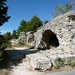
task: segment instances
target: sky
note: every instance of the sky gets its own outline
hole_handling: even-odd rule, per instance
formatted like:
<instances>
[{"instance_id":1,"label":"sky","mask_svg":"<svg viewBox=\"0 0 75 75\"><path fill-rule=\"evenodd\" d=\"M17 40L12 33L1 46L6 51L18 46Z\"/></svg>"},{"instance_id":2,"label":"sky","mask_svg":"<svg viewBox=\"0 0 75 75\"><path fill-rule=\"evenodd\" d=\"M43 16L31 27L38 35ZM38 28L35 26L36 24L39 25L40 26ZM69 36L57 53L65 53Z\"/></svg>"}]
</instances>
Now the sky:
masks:
<instances>
[{"instance_id":1,"label":"sky","mask_svg":"<svg viewBox=\"0 0 75 75\"><path fill-rule=\"evenodd\" d=\"M7 3L8 8L9 6L8 13L7 13L10 17L11 15L11 17L8 22L5 22L1 27L0 25L0 30L2 34L6 33L7 32L11 32L11 34L14 29L17 30L20 25L20 23L22 20L29 21L30 21L33 16L35 15L39 17L41 21L42 20L43 21L48 20L48 21L52 20L53 16L52 18L52 13L55 12L55 8L57 4L58 6L62 4L66 4L67 2L71 2L71 0L7 0L6 5Z\"/></svg>"}]
</instances>

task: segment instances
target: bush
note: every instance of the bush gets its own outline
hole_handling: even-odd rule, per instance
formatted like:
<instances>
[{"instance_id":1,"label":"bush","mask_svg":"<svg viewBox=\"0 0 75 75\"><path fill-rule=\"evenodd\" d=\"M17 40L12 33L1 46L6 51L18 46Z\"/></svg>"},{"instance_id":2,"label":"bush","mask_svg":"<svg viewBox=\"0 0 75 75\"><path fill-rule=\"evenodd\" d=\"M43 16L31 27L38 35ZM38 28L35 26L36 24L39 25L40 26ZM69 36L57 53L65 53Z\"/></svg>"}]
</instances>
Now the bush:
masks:
<instances>
[{"instance_id":1,"label":"bush","mask_svg":"<svg viewBox=\"0 0 75 75\"><path fill-rule=\"evenodd\" d=\"M22 46L21 47L25 45L25 43L21 42L20 43L19 41L18 46Z\"/></svg>"},{"instance_id":2,"label":"bush","mask_svg":"<svg viewBox=\"0 0 75 75\"><path fill-rule=\"evenodd\" d=\"M69 60L68 63L69 66L74 67L75 67L75 62L71 62L71 60Z\"/></svg>"},{"instance_id":3,"label":"bush","mask_svg":"<svg viewBox=\"0 0 75 75\"><path fill-rule=\"evenodd\" d=\"M27 48L31 49L34 49L34 46L30 46Z\"/></svg>"},{"instance_id":4,"label":"bush","mask_svg":"<svg viewBox=\"0 0 75 75\"><path fill-rule=\"evenodd\" d=\"M7 44L7 48L11 48L12 46L10 41L8 41Z\"/></svg>"},{"instance_id":5,"label":"bush","mask_svg":"<svg viewBox=\"0 0 75 75\"><path fill-rule=\"evenodd\" d=\"M0 36L0 67L6 66L6 65L8 61L8 56L6 52L4 50L7 46L6 42L3 36L1 34Z\"/></svg>"},{"instance_id":6,"label":"bush","mask_svg":"<svg viewBox=\"0 0 75 75\"><path fill-rule=\"evenodd\" d=\"M55 66L54 67L55 69L59 69L60 67L64 66L64 61L60 59L62 58L57 58L55 61Z\"/></svg>"},{"instance_id":7,"label":"bush","mask_svg":"<svg viewBox=\"0 0 75 75\"><path fill-rule=\"evenodd\" d=\"M5 51L0 51L0 68L3 67L8 67L9 56L8 55Z\"/></svg>"}]
</instances>

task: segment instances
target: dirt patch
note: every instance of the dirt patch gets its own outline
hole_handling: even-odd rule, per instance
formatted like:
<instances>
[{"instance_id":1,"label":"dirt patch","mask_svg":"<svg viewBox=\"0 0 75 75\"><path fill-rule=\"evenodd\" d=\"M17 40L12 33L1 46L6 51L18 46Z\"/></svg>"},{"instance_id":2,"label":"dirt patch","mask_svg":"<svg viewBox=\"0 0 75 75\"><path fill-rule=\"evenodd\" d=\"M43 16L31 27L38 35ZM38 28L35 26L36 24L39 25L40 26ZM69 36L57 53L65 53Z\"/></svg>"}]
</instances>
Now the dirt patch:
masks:
<instances>
[{"instance_id":1,"label":"dirt patch","mask_svg":"<svg viewBox=\"0 0 75 75\"><path fill-rule=\"evenodd\" d=\"M50 73L56 72L67 71L69 71L75 69L75 67L72 67L67 65L58 69L53 69L50 71L46 71L48 72L52 72Z\"/></svg>"},{"instance_id":2,"label":"dirt patch","mask_svg":"<svg viewBox=\"0 0 75 75\"><path fill-rule=\"evenodd\" d=\"M9 71L5 69L0 69L0 75L10 75Z\"/></svg>"},{"instance_id":3,"label":"dirt patch","mask_svg":"<svg viewBox=\"0 0 75 75\"><path fill-rule=\"evenodd\" d=\"M75 69L75 67L72 67L68 65L63 66L65 67L61 67L58 69L53 69L55 68L45 71L43 72L45 73L50 73L59 72L66 71L70 71ZM40 72L42 72L41 70Z\"/></svg>"},{"instance_id":4,"label":"dirt patch","mask_svg":"<svg viewBox=\"0 0 75 75\"><path fill-rule=\"evenodd\" d=\"M24 59L21 61L22 62L17 65L12 65L11 67L13 68L9 70L7 69L1 69L0 71L0 75L24 75L24 74L28 75L32 75L41 74L45 74L57 72L67 71L74 70L75 68L75 67L72 67L67 65L63 67L62 67L59 69L53 69L55 68L45 71L39 70L35 70L31 67L29 62L25 59ZM13 62L10 63L14 64L18 62L15 60L15 63Z\"/></svg>"}]
</instances>

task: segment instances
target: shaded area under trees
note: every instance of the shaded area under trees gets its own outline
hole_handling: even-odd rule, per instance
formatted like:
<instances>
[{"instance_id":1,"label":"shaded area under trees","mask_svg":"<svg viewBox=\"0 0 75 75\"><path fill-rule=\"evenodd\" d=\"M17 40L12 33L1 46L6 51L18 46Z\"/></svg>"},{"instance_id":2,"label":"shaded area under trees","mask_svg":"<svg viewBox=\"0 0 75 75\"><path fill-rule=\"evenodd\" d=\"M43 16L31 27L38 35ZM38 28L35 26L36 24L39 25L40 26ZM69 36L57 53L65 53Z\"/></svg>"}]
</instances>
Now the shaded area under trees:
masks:
<instances>
[{"instance_id":1,"label":"shaded area under trees","mask_svg":"<svg viewBox=\"0 0 75 75\"><path fill-rule=\"evenodd\" d=\"M0 68L4 66L6 66L6 65L8 61L8 56L6 52L3 50L5 49L7 45L6 46L6 41L3 35L0 34ZM8 11L8 7L5 2L8 0L0 0L0 26L1 26L10 19L10 16L8 16L7 11Z\"/></svg>"}]
</instances>

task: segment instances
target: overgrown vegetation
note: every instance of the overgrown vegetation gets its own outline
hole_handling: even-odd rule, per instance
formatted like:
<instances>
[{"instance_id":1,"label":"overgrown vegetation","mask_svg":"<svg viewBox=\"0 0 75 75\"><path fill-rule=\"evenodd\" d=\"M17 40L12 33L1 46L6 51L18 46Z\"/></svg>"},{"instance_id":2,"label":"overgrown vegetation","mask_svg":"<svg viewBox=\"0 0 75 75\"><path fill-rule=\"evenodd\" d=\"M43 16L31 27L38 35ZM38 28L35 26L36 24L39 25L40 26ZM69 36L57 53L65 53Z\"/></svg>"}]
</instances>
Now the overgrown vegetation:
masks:
<instances>
[{"instance_id":1,"label":"overgrown vegetation","mask_svg":"<svg viewBox=\"0 0 75 75\"><path fill-rule=\"evenodd\" d=\"M4 67L5 66L6 68L9 58L9 57L5 51L4 49L7 47L6 41L2 35L0 35L0 67Z\"/></svg>"},{"instance_id":2,"label":"overgrown vegetation","mask_svg":"<svg viewBox=\"0 0 75 75\"><path fill-rule=\"evenodd\" d=\"M75 67L75 62L73 62L70 60L69 59L68 64L69 66L74 67Z\"/></svg>"},{"instance_id":3,"label":"overgrown vegetation","mask_svg":"<svg viewBox=\"0 0 75 75\"><path fill-rule=\"evenodd\" d=\"M55 61L55 66L54 67L55 69L59 69L60 67L64 66L64 61L63 61L59 58L58 57Z\"/></svg>"},{"instance_id":4,"label":"overgrown vegetation","mask_svg":"<svg viewBox=\"0 0 75 75\"><path fill-rule=\"evenodd\" d=\"M20 42L15 46L20 47L24 47L26 44L22 42Z\"/></svg>"},{"instance_id":5,"label":"overgrown vegetation","mask_svg":"<svg viewBox=\"0 0 75 75\"><path fill-rule=\"evenodd\" d=\"M34 49L36 47L32 46L28 46L28 49Z\"/></svg>"},{"instance_id":6,"label":"overgrown vegetation","mask_svg":"<svg viewBox=\"0 0 75 75\"><path fill-rule=\"evenodd\" d=\"M15 46L18 47L25 47L29 49L34 49L36 47L29 45L28 45L24 43L20 42Z\"/></svg>"},{"instance_id":7,"label":"overgrown vegetation","mask_svg":"<svg viewBox=\"0 0 75 75\"><path fill-rule=\"evenodd\" d=\"M8 58L9 58L7 54L4 49L7 47L6 41L3 35L0 35L0 69L2 67L6 67L8 62ZM7 12L8 8L5 2L8 0L0 0L0 26L1 26L6 22L7 22L10 17L11 16L8 16Z\"/></svg>"},{"instance_id":8,"label":"overgrown vegetation","mask_svg":"<svg viewBox=\"0 0 75 75\"><path fill-rule=\"evenodd\" d=\"M60 59L58 57L55 61L55 64L54 68L56 69L60 69L60 67L64 67L66 65L73 67L75 67L75 61L70 60L66 62L68 63L66 64L63 63L65 62Z\"/></svg>"}]
</instances>

